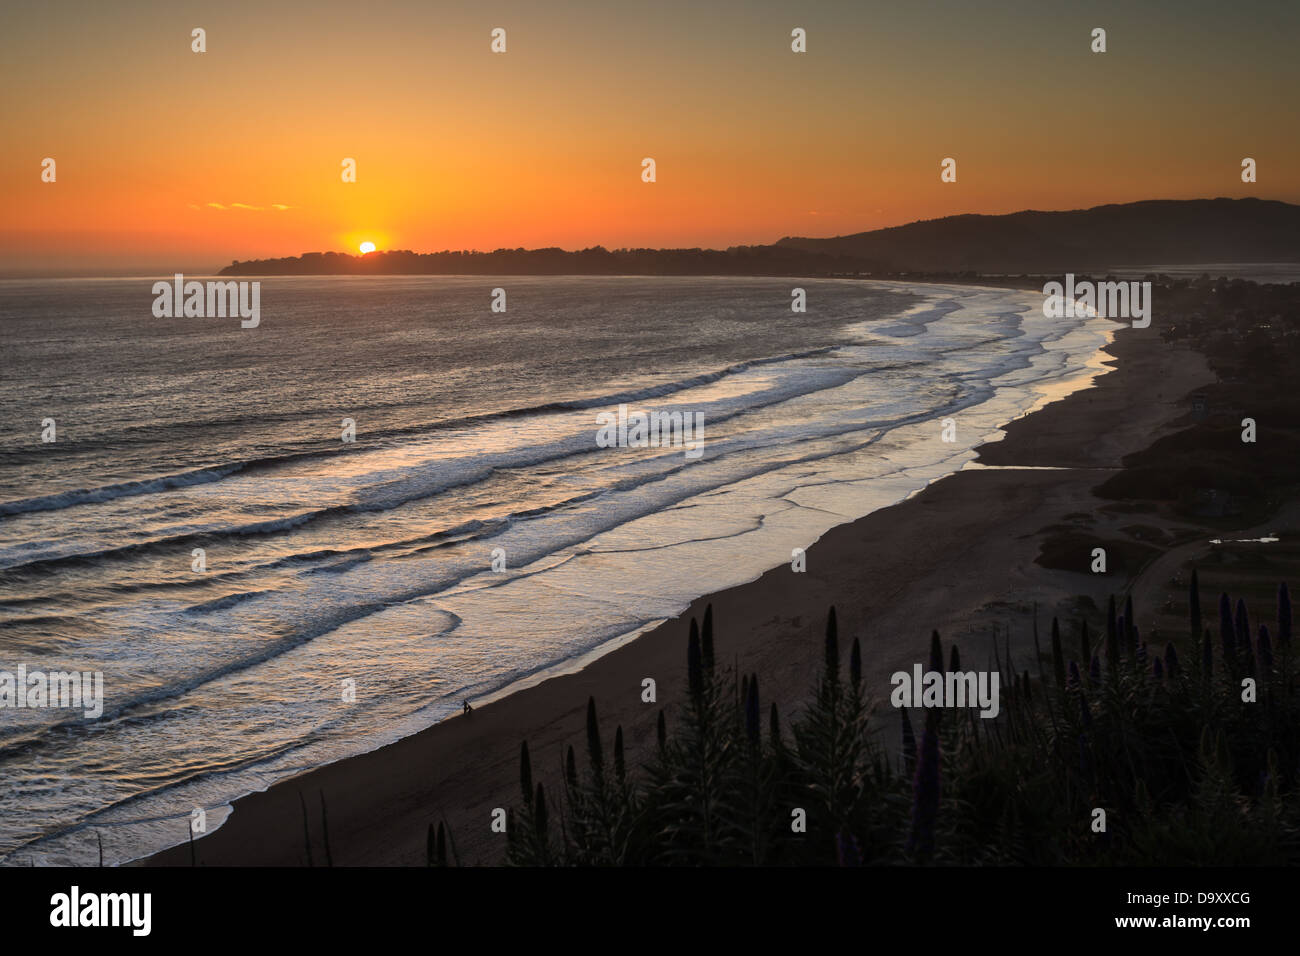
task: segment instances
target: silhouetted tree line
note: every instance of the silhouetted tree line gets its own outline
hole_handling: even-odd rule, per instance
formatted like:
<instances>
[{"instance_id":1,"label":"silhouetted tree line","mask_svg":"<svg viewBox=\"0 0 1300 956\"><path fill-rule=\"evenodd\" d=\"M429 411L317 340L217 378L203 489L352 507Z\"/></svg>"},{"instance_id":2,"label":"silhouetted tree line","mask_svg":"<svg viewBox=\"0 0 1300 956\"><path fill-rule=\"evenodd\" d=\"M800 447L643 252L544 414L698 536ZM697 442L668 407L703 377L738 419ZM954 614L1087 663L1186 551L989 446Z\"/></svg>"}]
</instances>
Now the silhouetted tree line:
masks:
<instances>
[{"instance_id":1,"label":"silhouetted tree line","mask_svg":"<svg viewBox=\"0 0 1300 956\"><path fill-rule=\"evenodd\" d=\"M556 248L532 249L499 249L491 252L451 251L421 254L406 250L375 252L363 256L338 253L307 253L297 257L234 262L220 272L224 275L562 275L797 275L820 276L852 274L877 270L879 264L857 257L767 246L742 246L721 250L699 249L608 249L598 246L571 252Z\"/></svg>"}]
</instances>

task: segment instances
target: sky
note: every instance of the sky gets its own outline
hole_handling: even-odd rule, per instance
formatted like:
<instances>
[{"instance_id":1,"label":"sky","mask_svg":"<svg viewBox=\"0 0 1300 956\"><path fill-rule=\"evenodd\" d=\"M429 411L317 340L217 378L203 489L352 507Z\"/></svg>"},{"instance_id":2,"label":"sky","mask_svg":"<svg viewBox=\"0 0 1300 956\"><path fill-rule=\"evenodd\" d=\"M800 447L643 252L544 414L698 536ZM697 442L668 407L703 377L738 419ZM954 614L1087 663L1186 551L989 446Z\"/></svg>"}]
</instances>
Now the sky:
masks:
<instances>
[{"instance_id":1,"label":"sky","mask_svg":"<svg viewBox=\"0 0 1300 956\"><path fill-rule=\"evenodd\" d=\"M1300 202L1299 2L1065 2L675 0L530 2L266 2L5 2L0 24L0 274L142 274L213 271L232 261L330 250L356 252L360 242L421 252L512 247L723 247L801 236L840 235L959 213L1078 208L1152 198L1260 197ZM1257 160L1257 183L1241 183L1242 158ZM806 30L807 53L791 52L791 30ZM506 30L506 53L491 52L491 30ZM944 158L956 159L956 183L939 179ZM1106 29L1106 53L1090 51L1095 27ZM356 160L356 183L341 181L343 159ZM206 30L206 53L191 50L195 27ZM641 181L645 157L656 160L656 182ZM41 181L46 157L55 159L55 182Z\"/></svg>"}]
</instances>

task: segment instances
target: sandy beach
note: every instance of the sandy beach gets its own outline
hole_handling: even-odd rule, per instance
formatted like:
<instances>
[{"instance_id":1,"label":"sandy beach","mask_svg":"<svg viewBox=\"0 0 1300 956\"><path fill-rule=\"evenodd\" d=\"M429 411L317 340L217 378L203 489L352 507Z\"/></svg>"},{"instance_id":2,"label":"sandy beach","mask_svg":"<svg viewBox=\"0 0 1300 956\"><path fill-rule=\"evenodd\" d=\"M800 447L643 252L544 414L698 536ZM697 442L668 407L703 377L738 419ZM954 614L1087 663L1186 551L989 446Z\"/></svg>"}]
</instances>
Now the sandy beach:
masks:
<instances>
[{"instance_id":1,"label":"sandy beach","mask_svg":"<svg viewBox=\"0 0 1300 956\"><path fill-rule=\"evenodd\" d=\"M1107 512L1090 490L1121 466L1122 456L1145 448L1189 413L1188 396L1215 378L1198 352L1164 345L1156 328L1121 330L1109 350L1114 368L1093 385L1007 426L1005 440L982 447L978 465L939 481L906 501L830 531L808 551L806 574L779 566L755 581L702 598L685 613L574 672L545 680L381 749L317 769L236 801L232 816L214 833L141 861L157 865L206 865L306 865L303 801L307 807L313 864L326 861L320 795L327 805L329 854L334 865L424 865L427 827L446 820L461 865L497 865L504 861L505 837L489 828L493 808L517 805L519 742L530 744L534 779L559 790L564 749L582 744L587 697L593 696L607 737L621 724L633 768L653 744L657 712L663 708L670 723L685 691L685 646L689 619L713 604L718 663L759 673L763 696L788 716L800 708L820 666L826 609L836 606L842 643L861 638L865 682L877 701L887 698L889 673L924 659L931 628L959 646L964 660L983 665L995 629L1008 630L1018 669L1028 667L1034 605L1041 627L1081 594L1100 603L1129 584L1124 571L1088 574L1086 551L1078 556L1078 570L1051 570L1035 562L1048 535L1086 512L1091 533L1103 538L1133 517ZM893 712L882 712L877 725L891 742L898 731ZM658 703L642 702L642 679L657 681Z\"/></svg>"}]
</instances>

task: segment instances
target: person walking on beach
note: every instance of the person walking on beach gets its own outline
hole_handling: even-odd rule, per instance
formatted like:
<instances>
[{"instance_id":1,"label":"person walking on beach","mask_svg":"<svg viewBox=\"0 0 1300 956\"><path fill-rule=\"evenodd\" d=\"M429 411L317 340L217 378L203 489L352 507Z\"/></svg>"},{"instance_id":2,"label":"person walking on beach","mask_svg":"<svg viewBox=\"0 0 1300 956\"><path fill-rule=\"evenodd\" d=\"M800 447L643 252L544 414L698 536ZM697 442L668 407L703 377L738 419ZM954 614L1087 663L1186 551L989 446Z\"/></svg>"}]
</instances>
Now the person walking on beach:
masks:
<instances>
[{"instance_id":1,"label":"person walking on beach","mask_svg":"<svg viewBox=\"0 0 1300 956\"><path fill-rule=\"evenodd\" d=\"M467 700L463 700L463 713L467 715L471 713L472 709L470 705Z\"/></svg>"}]
</instances>

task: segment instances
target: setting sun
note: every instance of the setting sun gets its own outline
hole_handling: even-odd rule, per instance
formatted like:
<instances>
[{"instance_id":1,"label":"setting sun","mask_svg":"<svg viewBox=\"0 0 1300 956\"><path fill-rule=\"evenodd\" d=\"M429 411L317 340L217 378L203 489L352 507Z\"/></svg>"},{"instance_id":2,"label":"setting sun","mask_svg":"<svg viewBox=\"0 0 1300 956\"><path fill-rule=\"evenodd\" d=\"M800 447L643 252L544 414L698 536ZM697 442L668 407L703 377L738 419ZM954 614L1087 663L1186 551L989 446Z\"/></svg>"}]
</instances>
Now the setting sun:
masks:
<instances>
[{"instance_id":1,"label":"setting sun","mask_svg":"<svg viewBox=\"0 0 1300 956\"><path fill-rule=\"evenodd\" d=\"M366 254L375 251L376 247L374 242L368 241L360 243L359 249L362 254Z\"/></svg>"}]
</instances>

